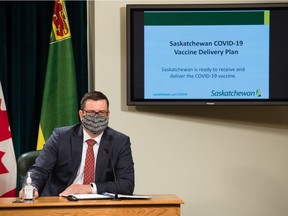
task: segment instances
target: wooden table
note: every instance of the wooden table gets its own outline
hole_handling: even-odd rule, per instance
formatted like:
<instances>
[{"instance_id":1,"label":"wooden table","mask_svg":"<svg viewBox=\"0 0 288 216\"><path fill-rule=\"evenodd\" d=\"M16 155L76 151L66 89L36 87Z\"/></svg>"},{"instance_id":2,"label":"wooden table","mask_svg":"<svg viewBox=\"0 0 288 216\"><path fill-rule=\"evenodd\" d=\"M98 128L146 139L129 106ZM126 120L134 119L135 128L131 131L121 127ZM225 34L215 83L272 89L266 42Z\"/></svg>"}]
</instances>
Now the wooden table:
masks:
<instances>
[{"instance_id":1,"label":"wooden table","mask_svg":"<svg viewBox=\"0 0 288 216\"><path fill-rule=\"evenodd\" d=\"M100 200L89 200L69 201L63 197L41 197L36 199L34 203L13 203L17 198L0 198L0 216L27 216L25 215L34 216L43 215L47 216L62 215L70 215L93 216L97 215L106 216L134 216L141 215L158 216L162 215L169 216L180 216L180 205L185 203L175 195L171 194L164 194L160 195L149 195L152 199L123 199L119 201L107 200L108 199Z\"/></svg>"}]
</instances>

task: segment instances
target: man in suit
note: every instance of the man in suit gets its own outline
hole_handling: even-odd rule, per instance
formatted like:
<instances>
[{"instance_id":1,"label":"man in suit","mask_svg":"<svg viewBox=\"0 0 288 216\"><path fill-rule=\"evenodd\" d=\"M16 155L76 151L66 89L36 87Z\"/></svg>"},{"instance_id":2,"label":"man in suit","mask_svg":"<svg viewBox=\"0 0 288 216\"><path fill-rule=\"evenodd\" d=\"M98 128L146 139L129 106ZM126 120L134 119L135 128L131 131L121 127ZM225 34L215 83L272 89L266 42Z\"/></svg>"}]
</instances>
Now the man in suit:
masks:
<instances>
[{"instance_id":1,"label":"man in suit","mask_svg":"<svg viewBox=\"0 0 288 216\"><path fill-rule=\"evenodd\" d=\"M127 136L109 127L108 126L109 114L109 100L104 94L98 91L93 91L85 94L81 101L81 106L79 112L81 123L74 125L55 129L53 133L44 146L34 165L30 169L32 184L35 188L35 197L42 196L53 196L84 193L82 194L108 192L115 193L115 179L114 179L112 163L114 164L117 182L117 192L121 194L132 194L134 190L134 164L132 156L130 138ZM85 160L92 157L93 165L86 165ZM20 198L24 198L23 189L19 193ZM90 149L91 155L86 155L87 149ZM92 147L89 147L89 140L93 141ZM90 172L85 170L90 168Z\"/></svg>"}]
</instances>

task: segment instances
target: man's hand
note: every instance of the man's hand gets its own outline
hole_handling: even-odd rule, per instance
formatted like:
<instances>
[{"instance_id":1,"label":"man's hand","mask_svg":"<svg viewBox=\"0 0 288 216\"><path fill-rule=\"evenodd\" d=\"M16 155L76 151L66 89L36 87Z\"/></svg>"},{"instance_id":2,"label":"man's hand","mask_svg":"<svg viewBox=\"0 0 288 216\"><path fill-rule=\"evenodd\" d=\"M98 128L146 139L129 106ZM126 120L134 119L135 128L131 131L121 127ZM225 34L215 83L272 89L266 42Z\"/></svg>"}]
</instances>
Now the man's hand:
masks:
<instances>
[{"instance_id":1,"label":"man's hand","mask_svg":"<svg viewBox=\"0 0 288 216\"><path fill-rule=\"evenodd\" d=\"M24 188L22 188L19 192L19 199L22 200L24 199ZM34 190L34 195L35 199L39 197L39 194L37 189L35 187L34 189L33 192Z\"/></svg>"},{"instance_id":2,"label":"man's hand","mask_svg":"<svg viewBox=\"0 0 288 216\"><path fill-rule=\"evenodd\" d=\"M59 196L63 196L71 194L90 194L92 193L92 189L90 185L91 184L86 185L78 184L73 184L71 185L64 190L64 191L59 194Z\"/></svg>"}]
</instances>

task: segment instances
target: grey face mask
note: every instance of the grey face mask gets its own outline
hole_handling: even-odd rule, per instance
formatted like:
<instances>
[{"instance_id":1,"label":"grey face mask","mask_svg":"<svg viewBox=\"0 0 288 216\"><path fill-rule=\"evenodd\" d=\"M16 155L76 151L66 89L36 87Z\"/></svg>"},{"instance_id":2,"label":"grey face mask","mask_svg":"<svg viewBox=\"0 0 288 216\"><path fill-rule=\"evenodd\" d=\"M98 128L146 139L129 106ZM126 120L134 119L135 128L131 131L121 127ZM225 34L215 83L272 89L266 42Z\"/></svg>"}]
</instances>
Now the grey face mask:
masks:
<instances>
[{"instance_id":1,"label":"grey face mask","mask_svg":"<svg viewBox=\"0 0 288 216\"><path fill-rule=\"evenodd\" d=\"M95 113L93 114L88 114L90 115L84 114L82 117L82 123L86 129L93 133L93 134L97 134L105 130L108 126L108 116L103 116L105 117L98 115L100 114Z\"/></svg>"}]
</instances>

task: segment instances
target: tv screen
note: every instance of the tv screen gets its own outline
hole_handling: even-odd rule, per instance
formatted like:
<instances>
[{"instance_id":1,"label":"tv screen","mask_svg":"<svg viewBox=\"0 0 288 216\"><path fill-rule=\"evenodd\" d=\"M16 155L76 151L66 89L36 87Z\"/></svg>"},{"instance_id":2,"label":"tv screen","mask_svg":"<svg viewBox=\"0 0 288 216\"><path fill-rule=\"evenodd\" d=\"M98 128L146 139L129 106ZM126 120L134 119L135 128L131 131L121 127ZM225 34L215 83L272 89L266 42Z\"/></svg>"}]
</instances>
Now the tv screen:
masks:
<instances>
[{"instance_id":1,"label":"tv screen","mask_svg":"<svg viewBox=\"0 0 288 216\"><path fill-rule=\"evenodd\" d=\"M273 105L288 105L288 4L269 4L200 4L178 5L167 4L163 5L126 5L127 31L127 105Z\"/></svg>"}]
</instances>

